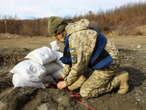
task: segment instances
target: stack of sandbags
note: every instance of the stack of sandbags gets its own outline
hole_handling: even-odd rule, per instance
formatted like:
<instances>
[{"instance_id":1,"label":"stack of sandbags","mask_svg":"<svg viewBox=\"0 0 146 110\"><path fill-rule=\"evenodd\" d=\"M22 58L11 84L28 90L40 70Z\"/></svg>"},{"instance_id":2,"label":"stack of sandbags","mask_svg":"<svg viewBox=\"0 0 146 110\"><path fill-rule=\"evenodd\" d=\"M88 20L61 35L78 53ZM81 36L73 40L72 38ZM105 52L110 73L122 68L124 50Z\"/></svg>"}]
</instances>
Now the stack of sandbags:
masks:
<instances>
[{"instance_id":1,"label":"stack of sandbags","mask_svg":"<svg viewBox=\"0 0 146 110\"><path fill-rule=\"evenodd\" d=\"M59 60L63 55L63 53L57 51L61 50L60 49L60 48L57 43L56 41L53 41L51 43L50 42L51 48L54 52L57 58L57 63L61 65L63 68L64 66L64 64Z\"/></svg>"},{"instance_id":2,"label":"stack of sandbags","mask_svg":"<svg viewBox=\"0 0 146 110\"><path fill-rule=\"evenodd\" d=\"M55 51L57 50L53 50L47 47L43 47L34 50L28 54L25 58L26 60L23 61L17 64L10 72L14 74L13 77L12 81L14 85L14 87L23 87L27 86L41 88L45 88L43 82L51 82L55 80L53 79L58 79L61 74L62 74L62 70L64 65L59 61L60 57L61 57L64 55L60 52Z\"/></svg>"},{"instance_id":3,"label":"stack of sandbags","mask_svg":"<svg viewBox=\"0 0 146 110\"><path fill-rule=\"evenodd\" d=\"M25 58L27 58L33 60L33 61L42 65L49 64L51 62L56 60L57 58L54 51L51 49L47 47L41 47L43 48L39 48L34 50L28 54Z\"/></svg>"},{"instance_id":4,"label":"stack of sandbags","mask_svg":"<svg viewBox=\"0 0 146 110\"><path fill-rule=\"evenodd\" d=\"M44 86L40 78L38 77L42 74L45 74L46 72L46 71L45 67L39 64L38 64L31 60L25 60L21 62L16 65L16 66L9 72L14 73L12 81L14 85L14 87L21 87L28 86L33 87L44 88Z\"/></svg>"}]
</instances>

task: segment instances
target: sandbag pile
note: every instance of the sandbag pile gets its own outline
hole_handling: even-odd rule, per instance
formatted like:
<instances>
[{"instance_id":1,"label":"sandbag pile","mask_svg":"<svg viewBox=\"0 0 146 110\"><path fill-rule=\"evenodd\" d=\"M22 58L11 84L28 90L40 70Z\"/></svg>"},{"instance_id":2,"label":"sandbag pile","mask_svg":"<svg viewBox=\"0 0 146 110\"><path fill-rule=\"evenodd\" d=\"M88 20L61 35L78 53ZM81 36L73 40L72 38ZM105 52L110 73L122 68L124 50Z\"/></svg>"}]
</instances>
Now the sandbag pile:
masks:
<instances>
[{"instance_id":1,"label":"sandbag pile","mask_svg":"<svg viewBox=\"0 0 146 110\"><path fill-rule=\"evenodd\" d=\"M62 70L64 66L61 61L58 60L63 56L63 53L57 51L59 48L56 42L57 41L53 41L53 43L51 43L51 47L53 47L52 49L47 47L43 47L36 49L31 52L26 56L24 61L22 61L15 66L14 66L12 70L10 70L10 73L13 73L12 84L13 82L14 87L27 87L25 86L40 88L45 88L44 84L42 83L47 82L52 82L55 80L53 79L58 79L62 72Z\"/></svg>"}]
</instances>

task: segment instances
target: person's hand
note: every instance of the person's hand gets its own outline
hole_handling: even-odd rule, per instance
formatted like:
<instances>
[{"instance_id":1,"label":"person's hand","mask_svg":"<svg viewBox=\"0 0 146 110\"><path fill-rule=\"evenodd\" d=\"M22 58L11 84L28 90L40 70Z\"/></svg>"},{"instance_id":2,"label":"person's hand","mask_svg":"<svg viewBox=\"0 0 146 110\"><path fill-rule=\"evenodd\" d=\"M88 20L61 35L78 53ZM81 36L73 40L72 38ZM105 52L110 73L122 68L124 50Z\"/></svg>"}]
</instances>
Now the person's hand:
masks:
<instances>
[{"instance_id":1,"label":"person's hand","mask_svg":"<svg viewBox=\"0 0 146 110\"><path fill-rule=\"evenodd\" d=\"M59 89L63 89L67 87L67 86L64 81L59 81L61 82L58 82L57 86Z\"/></svg>"}]
</instances>

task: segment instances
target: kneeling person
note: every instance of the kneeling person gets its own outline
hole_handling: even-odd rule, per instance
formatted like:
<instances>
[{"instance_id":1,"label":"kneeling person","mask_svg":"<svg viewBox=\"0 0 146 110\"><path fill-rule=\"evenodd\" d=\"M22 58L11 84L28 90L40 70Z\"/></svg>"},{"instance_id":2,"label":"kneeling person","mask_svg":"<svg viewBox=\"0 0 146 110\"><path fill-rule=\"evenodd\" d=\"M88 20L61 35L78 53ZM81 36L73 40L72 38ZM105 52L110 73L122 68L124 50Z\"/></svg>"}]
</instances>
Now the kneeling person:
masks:
<instances>
[{"instance_id":1,"label":"kneeling person","mask_svg":"<svg viewBox=\"0 0 146 110\"><path fill-rule=\"evenodd\" d=\"M101 95L101 94L109 92L115 88L119 87L118 93L120 94L124 94L128 92L128 73L126 72L123 73L118 75L116 73L119 67L118 52L118 51L109 39L108 41L107 38L100 32L93 28L89 28L89 21L86 19L82 19L79 21L72 23L66 23L62 18L56 17L52 17L53 20L49 23L51 28L51 24L52 22L52 26L55 22L57 24L51 29L55 29L52 31L58 40L63 41L65 42L64 55L60 60L65 64L62 77L64 78L64 81L62 81L58 82L57 86L60 90L61 89L68 87L68 89L72 90L76 89L80 87L80 95L83 97L95 97Z\"/></svg>"}]
</instances>

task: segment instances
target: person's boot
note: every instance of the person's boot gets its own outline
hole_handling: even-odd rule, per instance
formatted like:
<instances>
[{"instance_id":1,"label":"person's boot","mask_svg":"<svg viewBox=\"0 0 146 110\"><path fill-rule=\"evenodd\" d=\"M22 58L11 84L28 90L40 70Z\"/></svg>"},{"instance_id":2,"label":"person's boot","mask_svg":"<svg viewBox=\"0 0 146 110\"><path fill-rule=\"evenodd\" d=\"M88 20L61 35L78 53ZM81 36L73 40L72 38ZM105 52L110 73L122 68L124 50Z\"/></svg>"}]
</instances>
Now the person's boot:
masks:
<instances>
[{"instance_id":1,"label":"person's boot","mask_svg":"<svg viewBox=\"0 0 146 110\"><path fill-rule=\"evenodd\" d=\"M118 94L126 94L128 91L129 85L128 84L129 76L128 72L125 71L123 72L119 75L117 76L117 80L119 80L119 87Z\"/></svg>"}]
</instances>

